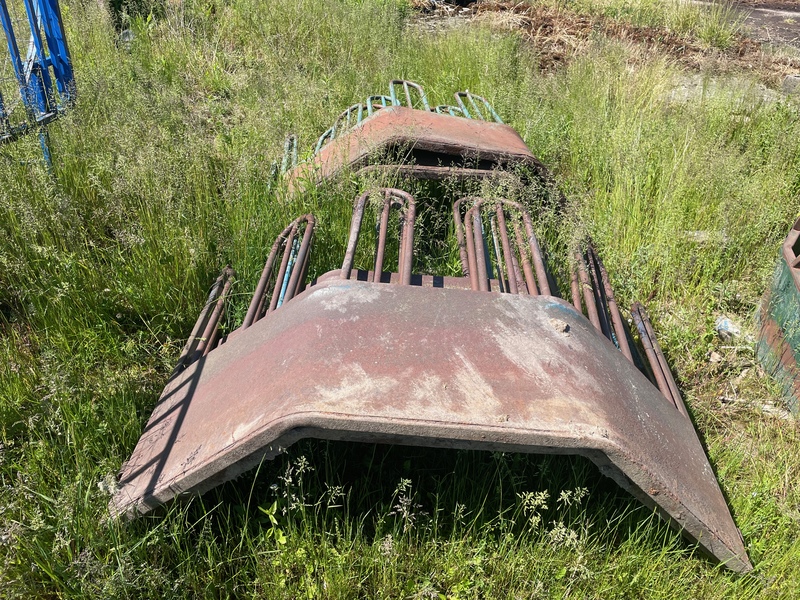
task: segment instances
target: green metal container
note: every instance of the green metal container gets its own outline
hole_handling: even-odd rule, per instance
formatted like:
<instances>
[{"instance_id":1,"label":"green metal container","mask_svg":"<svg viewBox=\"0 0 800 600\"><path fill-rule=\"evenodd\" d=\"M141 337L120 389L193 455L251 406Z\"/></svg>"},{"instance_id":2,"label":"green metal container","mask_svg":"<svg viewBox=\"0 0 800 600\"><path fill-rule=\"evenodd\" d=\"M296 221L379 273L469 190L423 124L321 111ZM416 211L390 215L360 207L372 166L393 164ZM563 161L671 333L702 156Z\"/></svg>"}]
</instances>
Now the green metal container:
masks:
<instances>
[{"instance_id":1,"label":"green metal container","mask_svg":"<svg viewBox=\"0 0 800 600\"><path fill-rule=\"evenodd\" d=\"M757 315L757 323L759 330L756 351L757 357L767 372L777 379L782 386L788 407L796 415L800 407L800 369L797 364L800 353L800 217L795 223L781 248L781 255L770 287L765 293Z\"/></svg>"}]
</instances>

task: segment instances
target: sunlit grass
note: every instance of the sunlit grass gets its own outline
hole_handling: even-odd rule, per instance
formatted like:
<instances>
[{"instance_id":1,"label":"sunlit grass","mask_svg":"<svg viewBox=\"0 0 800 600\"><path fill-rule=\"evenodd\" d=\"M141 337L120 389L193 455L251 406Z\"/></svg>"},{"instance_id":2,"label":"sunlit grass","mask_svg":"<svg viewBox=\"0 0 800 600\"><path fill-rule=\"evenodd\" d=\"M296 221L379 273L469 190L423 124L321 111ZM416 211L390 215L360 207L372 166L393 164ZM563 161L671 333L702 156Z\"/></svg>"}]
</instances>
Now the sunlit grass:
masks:
<instances>
[{"instance_id":1,"label":"sunlit grass","mask_svg":"<svg viewBox=\"0 0 800 600\"><path fill-rule=\"evenodd\" d=\"M696 3L688 0L543 0L544 3L565 7L577 12L603 16L636 26L661 27L678 34L694 37L711 47L727 49L735 43L737 33L741 30L742 18L730 2L716 2L705 4Z\"/></svg>"},{"instance_id":2,"label":"sunlit grass","mask_svg":"<svg viewBox=\"0 0 800 600\"><path fill-rule=\"evenodd\" d=\"M111 21L92 3L63 5L75 61L80 101L71 114L50 127L55 170L52 180L38 161L35 139L5 148L0 168L0 365L0 584L6 596L487 598L510 597L784 597L798 587L796 425L749 410L730 411L717 398L747 366L739 351L732 349L723 373L707 365L706 353L719 345L713 332L714 317L724 311L746 324L776 260L778 245L796 212L800 183L800 124L796 104L763 100L755 88L709 79L701 92L678 100L673 91L687 76L671 64L601 40L564 71L545 77L535 69L535 53L516 36L467 26L436 36L405 27L410 9L398 2L241 1L182 3L158 18L135 20L130 49L118 45ZM563 221L547 236L553 248L569 240L578 219L598 243L623 303L650 297L659 331L751 552L757 575L739 578L714 565L583 459L432 450L307 441L260 469L192 501L128 524L106 520L112 477L132 451L213 279L226 263L238 270L236 321L276 234L294 217L312 210L320 218L311 274L339 267L358 181L348 179L288 199L270 179L270 164L280 157L285 134L296 131L306 152L343 108L385 88L393 76L422 82L433 103L448 103L454 90L468 89L486 96L552 170L569 200ZM736 389L745 398L774 399L774 391L753 367ZM452 243L426 270L456 271Z\"/></svg>"}]
</instances>

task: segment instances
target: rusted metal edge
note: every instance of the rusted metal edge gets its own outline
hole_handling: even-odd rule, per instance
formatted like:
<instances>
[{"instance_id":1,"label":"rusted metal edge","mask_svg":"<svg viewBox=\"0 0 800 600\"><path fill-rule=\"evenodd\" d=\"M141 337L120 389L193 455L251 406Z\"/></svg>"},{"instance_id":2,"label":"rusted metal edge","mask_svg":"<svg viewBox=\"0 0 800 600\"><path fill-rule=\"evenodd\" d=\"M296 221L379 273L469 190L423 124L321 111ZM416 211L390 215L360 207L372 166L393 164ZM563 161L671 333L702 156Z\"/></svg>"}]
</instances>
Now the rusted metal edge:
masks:
<instances>
[{"instance_id":1,"label":"rusted metal edge","mask_svg":"<svg viewBox=\"0 0 800 600\"><path fill-rule=\"evenodd\" d=\"M658 342L649 317L642 303L636 302L631 309L632 318L637 329L651 369L656 380L656 385L662 393L685 418L689 419L689 414L659 343Z\"/></svg>"},{"instance_id":2,"label":"rusted metal edge","mask_svg":"<svg viewBox=\"0 0 800 600\"><path fill-rule=\"evenodd\" d=\"M765 293L756 316L758 335L756 346L756 354L764 369L781 384L787 406L795 414L800 412L800 367L798 363L800 343L800 218L794 224L782 245L779 260L769 288Z\"/></svg>"},{"instance_id":3,"label":"rusted metal edge","mask_svg":"<svg viewBox=\"0 0 800 600\"><path fill-rule=\"evenodd\" d=\"M170 381L120 479L121 488L110 504L111 513L133 516L187 493L200 493L234 477L303 437L585 456L647 506L653 507L684 535L734 571L751 570L742 541L694 428L622 354L568 303L552 297L505 294L480 294L463 290L375 284L331 277L299 295L274 315L268 315Z\"/></svg>"},{"instance_id":4,"label":"rusted metal edge","mask_svg":"<svg viewBox=\"0 0 800 600\"><path fill-rule=\"evenodd\" d=\"M795 352L792 346L786 338L782 329L775 319L768 314L766 308L772 295L768 291L763 301L762 307L757 314L758 337L756 347L756 355L765 370L780 383L787 407L792 412L796 414L800 411L800 370Z\"/></svg>"},{"instance_id":5,"label":"rusted metal edge","mask_svg":"<svg viewBox=\"0 0 800 600\"><path fill-rule=\"evenodd\" d=\"M356 171L356 175L369 175L374 173L386 176L393 176L417 180L453 180L457 181L486 179L499 176L499 171L491 169L486 169L446 166L440 166L405 164L378 164L362 167Z\"/></svg>"},{"instance_id":6,"label":"rusted metal edge","mask_svg":"<svg viewBox=\"0 0 800 600\"><path fill-rule=\"evenodd\" d=\"M302 181L316 183L335 176L346 169L356 171L368 165L371 158L385 156L388 151L395 149L405 153L428 152L435 164L419 166L433 167L416 171L430 179L432 175L444 175L443 167L463 168L464 163L475 165L476 169L484 171L521 165L530 168L541 177L549 179L549 173L542 163L534 156L514 129L504 124L473 120L399 106L393 106L379 109L346 134L333 140L320 150L313 160L298 166L286 175L290 192ZM449 164L456 159L460 164ZM488 168L479 165L488 162Z\"/></svg>"}]
</instances>

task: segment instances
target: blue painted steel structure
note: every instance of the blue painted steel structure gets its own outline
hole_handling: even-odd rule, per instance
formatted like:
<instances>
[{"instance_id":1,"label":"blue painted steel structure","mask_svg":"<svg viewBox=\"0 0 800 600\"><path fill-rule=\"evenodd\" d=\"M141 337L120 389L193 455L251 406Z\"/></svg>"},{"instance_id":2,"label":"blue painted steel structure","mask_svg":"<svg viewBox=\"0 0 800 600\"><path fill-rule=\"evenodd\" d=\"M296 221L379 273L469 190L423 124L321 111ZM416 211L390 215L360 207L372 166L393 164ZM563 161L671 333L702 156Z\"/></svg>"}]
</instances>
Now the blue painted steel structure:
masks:
<instances>
[{"instance_id":1,"label":"blue painted steel structure","mask_svg":"<svg viewBox=\"0 0 800 600\"><path fill-rule=\"evenodd\" d=\"M25 16L17 15L8 7L12 0L0 0L0 17L5 35L9 58L26 114L24 118L13 117L9 105L0 90L0 143L12 141L24 133L38 130L46 162L50 163L46 135L42 127L56 118L74 100L75 92L74 76L67 44L58 0L23 0ZM24 56L19 51L18 36L29 35L27 50Z\"/></svg>"}]
</instances>

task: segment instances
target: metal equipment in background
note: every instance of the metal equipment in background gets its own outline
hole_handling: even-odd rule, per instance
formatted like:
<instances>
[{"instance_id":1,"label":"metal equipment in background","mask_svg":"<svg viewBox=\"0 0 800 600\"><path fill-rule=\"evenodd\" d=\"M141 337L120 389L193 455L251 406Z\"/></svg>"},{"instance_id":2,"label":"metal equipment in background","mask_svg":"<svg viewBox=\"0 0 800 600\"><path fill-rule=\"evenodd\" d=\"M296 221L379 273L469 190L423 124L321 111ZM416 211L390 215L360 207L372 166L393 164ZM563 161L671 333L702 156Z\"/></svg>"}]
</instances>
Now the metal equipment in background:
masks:
<instances>
[{"instance_id":1,"label":"metal equipment in background","mask_svg":"<svg viewBox=\"0 0 800 600\"><path fill-rule=\"evenodd\" d=\"M11 142L24 134L34 132L38 133L45 162L51 167L51 158L45 126L60 115L74 99L75 91L74 77L58 0L0 0L0 15L8 54L0 59L0 144Z\"/></svg>"},{"instance_id":2,"label":"metal equipment in background","mask_svg":"<svg viewBox=\"0 0 800 600\"><path fill-rule=\"evenodd\" d=\"M290 189L297 180L310 177L325 178L348 167L363 171L368 169L374 171L389 167L414 170L413 177L442 178L459 174L454 164L471 169L469 175L488 176L494 168L529 162L544 175L546 171L527 149L515 131L505 125L488 100L468 91L454 93L456 104L431 107L424 89L417 83L404 80L392 80L389 84L389 93L370 95L364 101L352 105L338 115L334 122L316 141L309 161L301 162L298 158L298 137L293 134L287 137L280 167L274 162L273 170L288 175ZM401 166L396 160L366 167L382 154L415 150L421 155ZM429 152L435 153L441 164L430 164ZM459 156L448 152L455 145L462 150ZM445 117L456 117L474 122L464 123ZM464 163L476 163L479 156L484 160L482 165Z\"/></svg>"},{"instance_id":3,"label":"metal equipment in background","mask_svg":"<svg viewBox=\"0 0 800 600\"><path fill-rule=\"evenodd\" d=\"M765 292L757 315L758 333L756 348L757 357L766 370L781 384L787 406L796 415L800 410L800 368L797 363L800 356L800 219L798 217L782 245L779 259L770 288Z\"/></svg>"},{"instance_id":4,"label":"metal equipment in background","mask_svg":"<svg viewBox=\"0 0 800 600\"><path fill-rule=\"evenodd\" d=\"M225 335L221 323L231 288L232 271L227 267L215 284L176 368L165 388L134 451L120 472L120 488L108 507L114 515L136 516L181 496L202 493L275 456L300 438L314 438L500 451L582 455L703 550L737 572L752 570L745 547L642 305L635 304L631 312L647 363L642 357L617 304L608 273L590 239L570 256L569 300L563 299L527 207L500 197L447 198L461 263L461 277L415 272L415 247L446 240L415 240L429 231L417 225L422 203L402 188L370 188L356 198L341 268L308 280L316 219L311 214L298 218L282 231L271 248L242 325ZM433 112L420 88L394 81L388 103L321 149L311 163L322 180L336 175L341 165L403 167L408 178L424 179L454 171L464 177L478 177L514 161L544 169L511 127ZM398 138L431 163L406 165L386 150ZM374 253L365 252L363 231L374 232ZM384 150L377 164L362 162L376 147ZM394 105L396 84L412 107ZM367 206L375 209L376 223L363 226Z\"/></svg>"}]
</instances>

